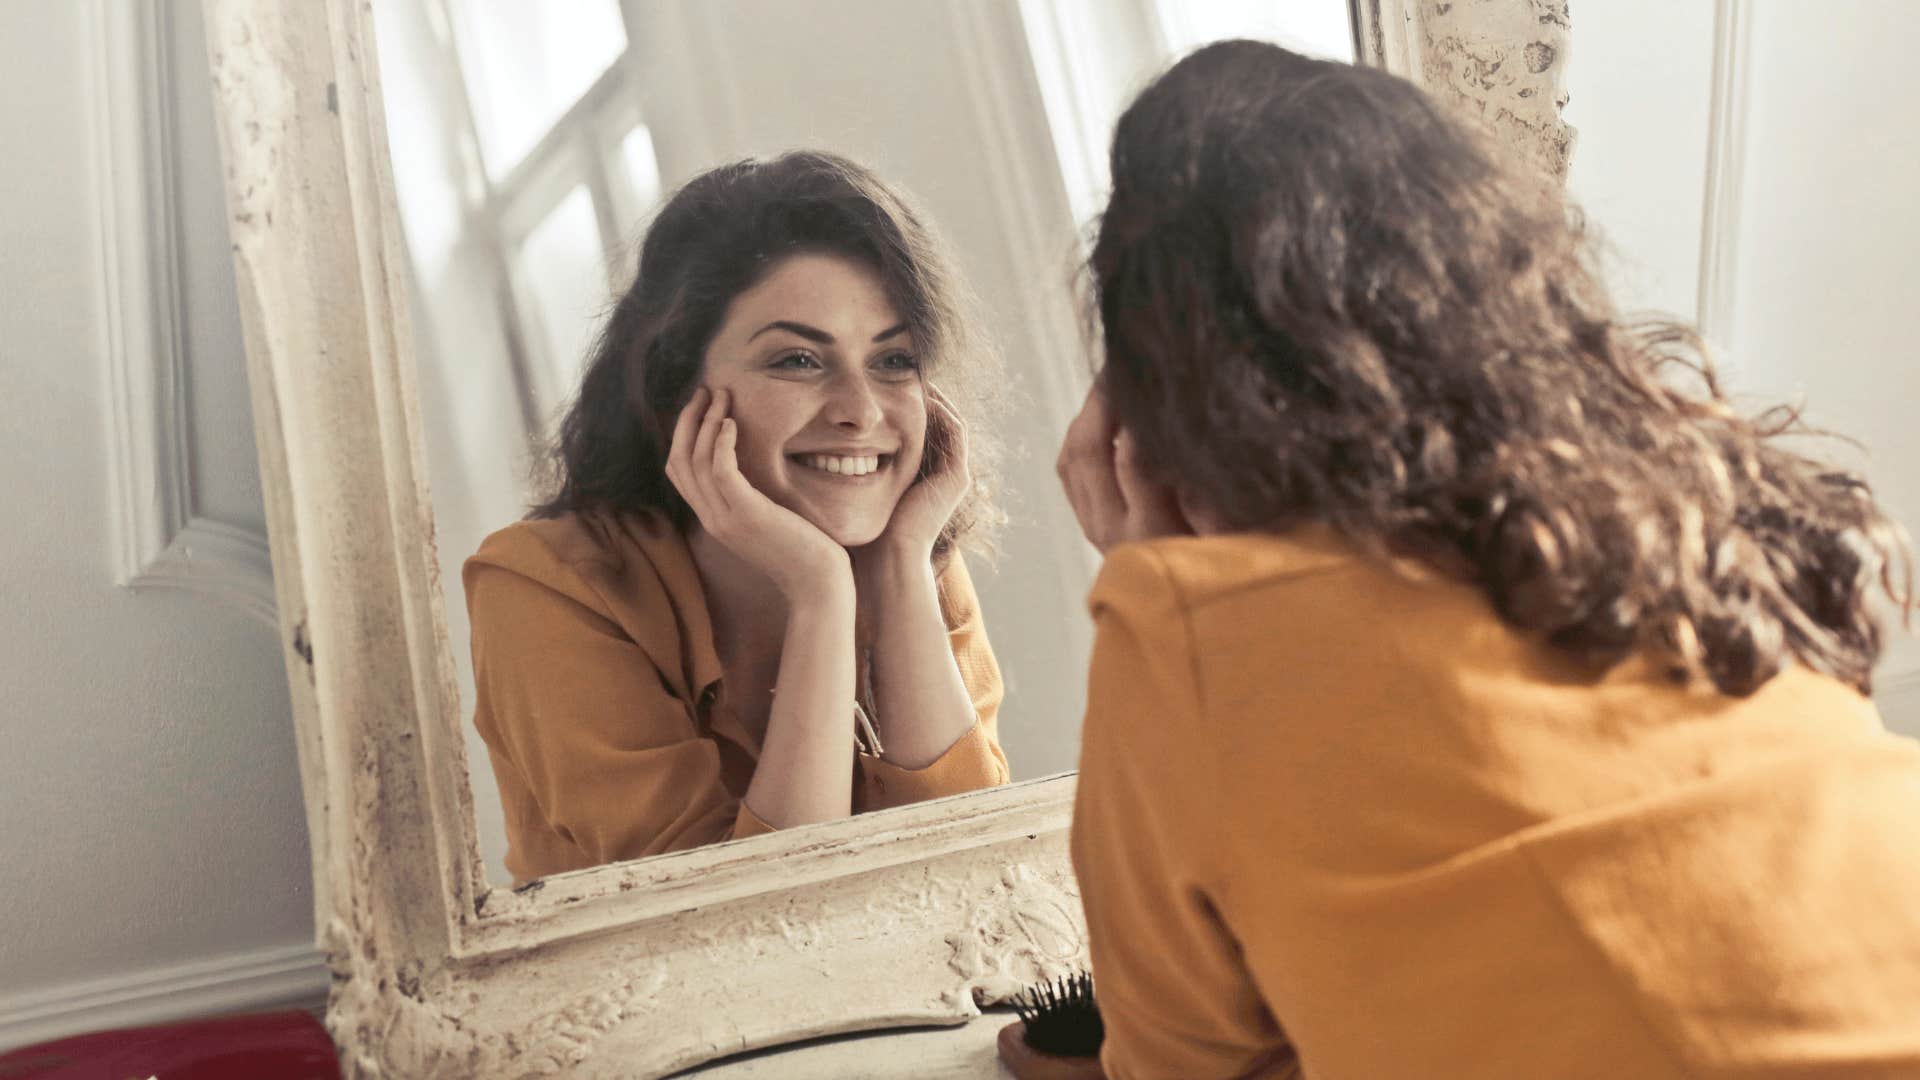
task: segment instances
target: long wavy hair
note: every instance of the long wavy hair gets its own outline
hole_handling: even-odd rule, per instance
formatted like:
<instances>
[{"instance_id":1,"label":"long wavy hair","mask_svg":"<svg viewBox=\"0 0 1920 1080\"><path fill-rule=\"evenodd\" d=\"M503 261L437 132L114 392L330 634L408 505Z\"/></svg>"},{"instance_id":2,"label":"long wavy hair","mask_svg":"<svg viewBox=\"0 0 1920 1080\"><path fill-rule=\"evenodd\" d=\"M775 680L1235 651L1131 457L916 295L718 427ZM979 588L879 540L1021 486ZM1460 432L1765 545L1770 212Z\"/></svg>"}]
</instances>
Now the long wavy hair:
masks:
<instances>
[{"instance_id":1,"label":"long wavy hair","mask_svg":"<svg viewBox=\"0 0 1920 1080\"><path fill-rule=\"evenodd\" d=\"M935 380L968 427L968 457L976 482L943 530L934 552L942 562L957 545L986 547L1002 516L994 500L1000 445L983 417L999 384L999 356L980 330L973 302L939 240L904 197L858 163L820 151L794 151L771 159L738 161L703 173L676 190L646 229L634 282L617 301L593 345L578 392L566 410L546 461L545 494L529 513L533 517L658 510L683 530L693 522L693 512L664 474L675 418L700 383L706 350L734 298L760 282L785 256L827 252L872 267L912 335L924 375ZM940 453L930 425L928 459Z\"/></svg>"},{"instance_id":2,"label":"long wavy hair","mask_svg":"<svg viewBox=\"0 0 1920 1080\"><path fill-rule=\"evenodd\" d=\"M1744 418L1727 403L1695 333L1680 324L1623 322L1600 283L1581 220L1552 181L1535 175L1408 82L1376 70L1309 59L1271 45L1239 40L1201 48L1162 74L1122 115L1111 147L1112 192L1088 266L1106 360L1098 376L1112 407L1163 481L1234 529L1281 531L1319 521L1375 553L1419 553L1474 580L1502 618L1603 671L1641 649L1669 659L1678 681L1703 676L1722 692L1746 696L1794 661L1866 691L1883 642L1873 600L1878 586L1906 611L1912 574L1906 536L1876 504L1862 478L1790 451L1780 438L1806 430L1791 409Z\"/></svg>"}]
</instances>

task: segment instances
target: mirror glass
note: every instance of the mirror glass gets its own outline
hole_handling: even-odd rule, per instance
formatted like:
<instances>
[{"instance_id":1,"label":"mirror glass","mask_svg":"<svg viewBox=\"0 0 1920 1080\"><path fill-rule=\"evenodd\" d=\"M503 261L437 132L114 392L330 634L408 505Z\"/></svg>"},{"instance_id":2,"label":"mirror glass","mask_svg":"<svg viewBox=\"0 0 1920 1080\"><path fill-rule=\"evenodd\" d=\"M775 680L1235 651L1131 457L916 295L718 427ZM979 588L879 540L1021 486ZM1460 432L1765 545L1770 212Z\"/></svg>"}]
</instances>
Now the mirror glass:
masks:
<instances>
[{"instance_id":1,"label":"mirror glass","mask_svg":"<svg viewBox=\"0 0 1920 1080\"><path fill-rule=\"evenodd\" d=\"M1126 96L1174 55L1218 37L1259 37L1339 60L1353 58L1348 0L792 0L579 0L537 5L498 0L399 0L374 7L392 168L408 249L418 393L449 640L458 674L479 845L491 878L503 884L612 859L676 850L735 835L744 779L755 774L772 707L752 708L794 639L765 633L765 610L699 576L715 564L671 524L610 537L552 520L480 573L504 599L482 633L487 694L476 695L474 632L462 569L484 543L551 495L548 451L616 301L634 282L641 240L664 199L689 180L725 163L810 148L858 161L918 209L976 300L973 329L996 345L1005 365L994 411L968 417L969 430L1000 442L997 555L962 554L979 612L964 650L952 634L961 681L976 704L996 668L1003 692L986 752L897 765L947 775L916 798L992 783L996 755L1013 783L1074 768L1090 629L1082 602L1097 564L1053 478L1054 453L1091 373L1071 282L1084 226L1100 205L1106 136ZM910 334L854 349L779 330L781 376L766 383L810 402L782 431L789 469L846 470L819 482L885 488L889 458L918 449L901 431L855 432L816 389L832 382L900 396L927 412ZM889 319L887 286L827 258L824 271L775 259L759 282L788 281L753 311L774 323L801 311L856 334ZM732 401L744 478L760 432L743 388ZM855 694L868 705L918 689L889 687L877 658ZM619 571L553 537L625 551ZM870 751L864 712L848 722L847 755ZM714 720L712 664L738 725ZM887 499L937 470L934 454ZM799 451L857 451L832 464ZM939 598L955 589L951 568L938 574ZM880 787L920 780L881 770ZM494 723L489 746L477 710Z\"/></svg>"}]
</instances>

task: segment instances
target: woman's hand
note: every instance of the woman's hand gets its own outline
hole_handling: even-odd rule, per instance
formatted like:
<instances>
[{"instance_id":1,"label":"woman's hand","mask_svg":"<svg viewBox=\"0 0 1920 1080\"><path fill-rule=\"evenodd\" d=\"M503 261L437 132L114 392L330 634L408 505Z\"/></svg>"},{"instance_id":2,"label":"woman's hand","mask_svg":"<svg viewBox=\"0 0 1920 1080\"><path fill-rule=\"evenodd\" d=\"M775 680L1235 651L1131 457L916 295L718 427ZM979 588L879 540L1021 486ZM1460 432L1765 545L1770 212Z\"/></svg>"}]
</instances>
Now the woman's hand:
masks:
<instances>
[{"instance_id":1,"label":"woman's hand","mask_svg":"<svg viewBox=\"0 0 1920 1080\"><path fill-rule=\"evenodd\" d=\"M1149 479L1137 458L1137 447L1131 435L1120 428L1096 383L1089 391L1083 407L1068 428L1055 468L1085 536L1102 553L1119 543L1194 532L1174 491Z\"/></svg>"},{"instance_id":2,"label":"woman's hand","mask_svg":"<svg viewBox=\"0 0 1920 1080\"><path fill-rule=\"evenodd\" d=\"M924 562L930 558L935 543L974 481L969 465L965 425L948 401L932 384L927 384L928 421L923 450L923 474L903 493L879 539L855 552L856 564L864 560L863 551L905 556Z\"/></svg>"},{"instance_id":3,"label":"woman's hand","mask_svg":"<svg viewBox=\"0 0 1920 1080\"><path fill-rule=\"evenodd\" d=\"M843 582L851 592L850 563L847 551L813 524L776 503L750 484L737 467L737 423L726 415L730 401L726 390L715 393L701 386L678 417L666 468L667 476L696 514L702 528L735 554L768 576L791 602L810 590Z\"/></svg>"}]
</instances>

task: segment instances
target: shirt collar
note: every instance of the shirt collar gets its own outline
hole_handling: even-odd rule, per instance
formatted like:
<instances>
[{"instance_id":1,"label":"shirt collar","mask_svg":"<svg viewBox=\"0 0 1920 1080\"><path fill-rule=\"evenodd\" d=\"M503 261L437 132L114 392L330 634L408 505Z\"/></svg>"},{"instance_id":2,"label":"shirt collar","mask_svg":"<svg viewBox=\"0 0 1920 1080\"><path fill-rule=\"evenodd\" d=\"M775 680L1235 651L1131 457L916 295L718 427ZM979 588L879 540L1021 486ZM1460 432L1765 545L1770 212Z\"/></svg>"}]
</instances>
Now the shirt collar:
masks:
<instances>
[{"instance_id":1,"label":"shirt collar","mask_svg":"<svg viewBox=\"0 0 1920 1080\"><path fill-rule=\"evenodd\" d=\"M715 644L713 625L701 578L684 534L662 513L650 512L625 518L621 524L657 574L679 626L678 655L670 658L654 654L655 662L665 668L667 662L678 661L682 686L676 688L696 707L712 717L715 733L734 741L758 757L760 746L747 733L731 708L710 710L724 675Z\"/></svg>"}]
</instances>

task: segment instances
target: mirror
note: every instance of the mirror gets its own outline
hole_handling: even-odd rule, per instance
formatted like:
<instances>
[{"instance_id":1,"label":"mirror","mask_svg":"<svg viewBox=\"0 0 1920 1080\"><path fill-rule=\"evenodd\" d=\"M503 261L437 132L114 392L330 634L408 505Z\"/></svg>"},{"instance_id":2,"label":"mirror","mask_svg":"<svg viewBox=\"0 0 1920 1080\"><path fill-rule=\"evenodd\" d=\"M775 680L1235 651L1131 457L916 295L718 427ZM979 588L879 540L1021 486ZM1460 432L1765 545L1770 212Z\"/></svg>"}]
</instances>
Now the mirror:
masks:
<instances>
[{"instance_id":1,"label":"mirror","mask_svg":"<svg viewBox=\"0 0 1920 1080\"><path fill-rule=\"evenodd\" d=\"M554 490L539 469L616 298L634 282L640 241L668 194L721 164L807 147L860 162L919 208L977 300L974 328L1004 355L1005 384L992 409L966 417L980 449L1000 442L999 502L1007 517L995 558L959 554L977 595L978 624L955 658L1003 772L990 759L926 784L856 752L854 811L964 790L1061 774L1074 768L1090 629L1082 604L1096 566L1051 473L1055 451L1091 372L1071 289L1078 229L1098 210L1106 135L1128 92L1174 55L1217 37L1263 36L1318 55L1354 56L1347 0L985 4L938 0L781 3L584 0L540 8L497 0L408 0L374 7L394 183L406 240L422 437L480 853L493 883L510 884L631 854L667 853L734 836L772 718L761 687L781 642L754 644L751 618L729 620L710 557L692 578L662 573L670 612L618 595L589 615L621 624L561 648L566 687L544 674L531 691L520 669L556 667L522 648L551 593L482 627L491 700L476 696L474 628L462 582L467 559ZM886 687L890 644L860 643L882 686L863 703L891 739L889 696L919 705L918 688ZM651 686L706 656L705 638L725 674L717 686ZM686 530L671 526L629 559L686 561ZM811 414L784 445L824 446L820 416ZM659 621L674 638L667 657L635 647ZM775 502L810 489L769 464ZM956 748L917 775L936 774L968 747L952 740L960 725L937 740ZM640 697L669 709L671 730L649 725ZM527 570L488 562L468 584ZM776 333L759 345L811 350L810 342ZM601 726L581 741L551 734L566 724ZM625 577L592 582L604 594L635 588ZM813 402L797 378L769 384ZM743 443L758 436L751 413L740 418ZM793 312L768 307L765 319L795 321ZM570 664L574 648L607 650Z\"/></svg>"},{"instance_id":2,"label":"mirror","mask_svg":"<svg viewBox=\"0 0 1920 1080\"><path fill-rule=\"evenodd\" d=\"M429 495L431 372L415 358L437 323L408 299L412 277L387 147L444 133L387 126L371 8L353 0L281 5L202 0L281 631L314 856L315 926L334 975L327 1023L353 1075L529 1075L570 1071L653 1077L731 1053L839 1032L964 1022L1024 987L1085 963L1085 924L1066 849L1075 778L1068 774L551 878L534 890L496 888L478 852L455 665ZM950 138L988 167L926 178L889 159L870 162L892 182L916 187L943 233L964 243L998 227L1004 271L962 261L1019 370L1067 384L1034 400L1068 399L1086 360L1066 294L1045 285L1071 266L1073 226L1098 190L1098 155L1061 149L1098 144L1128 67L1096 44L1098 26L1158 25L1157 9L1113 2L932 4L938 63L917 53L901 63L916 88L942 86L940 71L963 70L972 104ZM1530 0L1446 6L1371 0L1353 7L1365 62L1409 75L1486 117L1502 137L1563 171L1570 136L1557 117L1559 66L1547 65L1545 93L1517 59L1544 36L1565 45L1565 17L1545 31ZM690 60L690 36L651 38L663 65ZM1004 556L995 574L1066 572ZM851 69L822 63L810 86L840 86ZM653 109L719 107L684 90ZM676 165L664 135L654 143L664 179ZM1023 715L1051 719L1010 683ZM862 100L862 111L888 115L892 99ZM1003 639L994 643L1012 673L1017 653ZM513 298L474 292L489 311ZM983 607L1008 611L982 584ZM1108 22L1121 7L1146 22Z\"/></svg>"}]
</instances>

